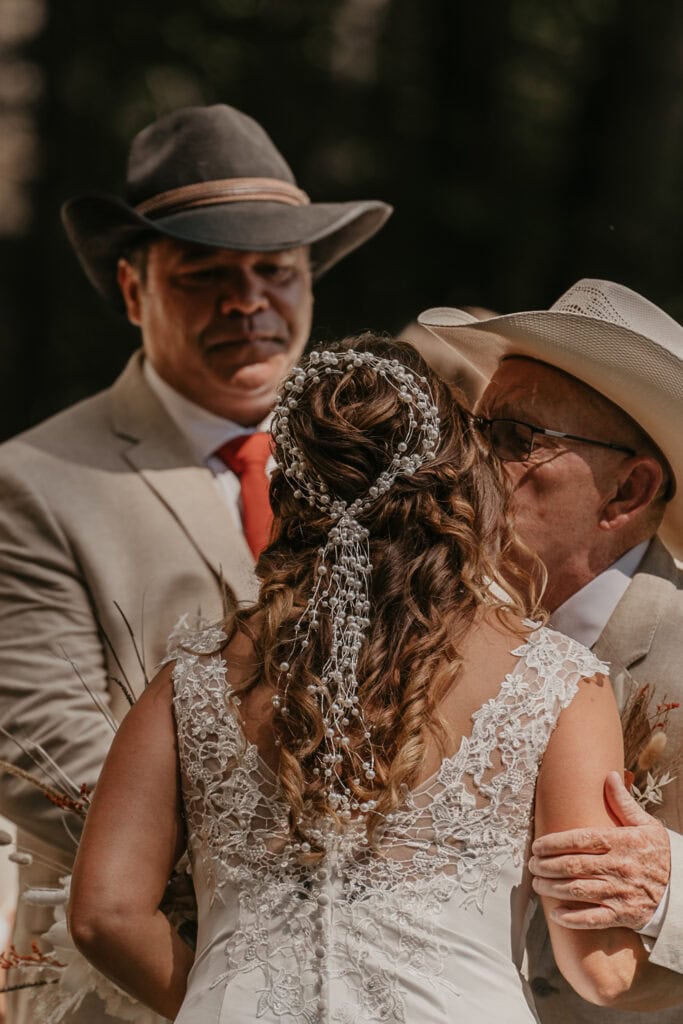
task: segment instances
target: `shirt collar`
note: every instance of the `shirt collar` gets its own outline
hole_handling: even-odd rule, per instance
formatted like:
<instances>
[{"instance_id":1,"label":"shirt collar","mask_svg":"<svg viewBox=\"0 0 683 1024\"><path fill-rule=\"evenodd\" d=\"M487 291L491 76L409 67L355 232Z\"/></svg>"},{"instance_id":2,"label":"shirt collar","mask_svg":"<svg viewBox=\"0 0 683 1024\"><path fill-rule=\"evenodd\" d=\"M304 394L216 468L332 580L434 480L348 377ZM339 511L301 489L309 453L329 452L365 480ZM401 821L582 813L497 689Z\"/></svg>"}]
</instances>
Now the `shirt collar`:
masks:
<instances>
[{"instance_id":1,"label":"shirt collar","mask_svg":"<svg viewBox=\"0 0 683 1024\"><path fill-rule=\"evenodd\" d=\"M590 649L595 644L628 586L651 541L645 540L631 549L609 567L570 597L551 614L549 623L552 627L578 641Z\"/></svg>"},{"instance_id":2,"label":"shirt collar","mask_svg":"<svg viewBox=\"0 0 683 1024\"><path fill-rule=\"evenodd\" d=\"M238 436L269 430L271 413L257 426L248 427L217 415L191 401L177 391L161 378L148 359L143 360L143 373L149 386L175 424L186 438L198 461L205 462L219 447Z\"/></svg>"}]
</instances>

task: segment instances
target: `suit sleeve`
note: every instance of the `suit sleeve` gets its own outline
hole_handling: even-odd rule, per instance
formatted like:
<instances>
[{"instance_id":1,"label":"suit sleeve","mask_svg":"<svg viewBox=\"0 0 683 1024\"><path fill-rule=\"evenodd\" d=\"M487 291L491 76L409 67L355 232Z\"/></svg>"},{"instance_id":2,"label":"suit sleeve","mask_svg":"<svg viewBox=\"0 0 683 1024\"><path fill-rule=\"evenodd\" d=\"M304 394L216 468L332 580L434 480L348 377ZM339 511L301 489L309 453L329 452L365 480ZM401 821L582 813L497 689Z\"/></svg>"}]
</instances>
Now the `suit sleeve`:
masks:
<instances>
[{"instance_id":1,"label":"suit sleeve","mask_svg":"<svg viewBox=\"0 0 683 1024\"><path fill-rule=\"evenodd\" d=\"M649 958L651 962L679 973L683 973L683 835L668 829L671 847L671 867L669 901L659 934L651 949Z\"/></svg>"},{"instance_id":2,"label":"suit sleeve","mask_svg":"<svg viewBox=\"0 0 683 1024\"><path fill-rule=\"evenodd\" d=\"M114 733L68 659L72 659L94 696L109 706L105 653L87 588L65 529L36 485L28 483L13 467L18 464L16 448L9 457L6 444L0 463L0 726L15 737L39 743L76 784L94 785ZM28 832L74 856L74 843L68 832L79 834L80 818L57 807L30 784L6 774L0 775L0 812ZM35 774L36 770L28 757L4 733L0 733L0 757Z\"/></svg>"}]
</instances>

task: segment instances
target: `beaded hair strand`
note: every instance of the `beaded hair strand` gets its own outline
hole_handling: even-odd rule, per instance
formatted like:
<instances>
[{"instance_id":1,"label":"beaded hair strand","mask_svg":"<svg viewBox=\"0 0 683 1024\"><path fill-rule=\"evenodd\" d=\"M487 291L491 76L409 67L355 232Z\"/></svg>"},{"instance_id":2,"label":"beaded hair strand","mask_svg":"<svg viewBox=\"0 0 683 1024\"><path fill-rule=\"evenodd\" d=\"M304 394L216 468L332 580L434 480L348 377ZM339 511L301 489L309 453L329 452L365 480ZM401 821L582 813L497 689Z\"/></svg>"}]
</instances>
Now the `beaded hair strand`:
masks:
<instances>
[{"instance_id":1,"label":"beaded hair strand","mask_svg":"<svg viewBox=\"0 0 683 1024\"><path fill-rule=\"evenodd\" d=\"M317 755L313 775L321 777L330 806L345 820L355 813L366 814L375 810L375 800L358 803L341 770L345 758L351 760L348 773L356 786L361 784L360 773L372 785L375 769L371 730L365 726L358 696L357 662L369 624L371 567L367 530L358 520L400 477L411 476L426 462L434 458L439 438L439 414L426 379L395 359L384 358L370 351L350 350L312 352L307 360L292 370L284 385L281 399L275 410L272 429L275 445L275 458L296 498L330 517L330 528L325 544L318 549L319 560L310 598L296 625L289 655L280 663L280 682L272 703L282 716L287 716L287 689L295 659L310 643L311 633L319 630L321 614L328 616L330 645L318 682L307 687L319 707L325 739ZM342 376L362 367L371 369L387 383L408 408L408 425L404 436L399 439L388 463L368 489L349 502L334 494L304 456L291 429L289 415L306 389L320 383L325 377ZM366 745L360 749L351 749L348 733L352 718L358 720Z\"/></svg>"}]
</instances>

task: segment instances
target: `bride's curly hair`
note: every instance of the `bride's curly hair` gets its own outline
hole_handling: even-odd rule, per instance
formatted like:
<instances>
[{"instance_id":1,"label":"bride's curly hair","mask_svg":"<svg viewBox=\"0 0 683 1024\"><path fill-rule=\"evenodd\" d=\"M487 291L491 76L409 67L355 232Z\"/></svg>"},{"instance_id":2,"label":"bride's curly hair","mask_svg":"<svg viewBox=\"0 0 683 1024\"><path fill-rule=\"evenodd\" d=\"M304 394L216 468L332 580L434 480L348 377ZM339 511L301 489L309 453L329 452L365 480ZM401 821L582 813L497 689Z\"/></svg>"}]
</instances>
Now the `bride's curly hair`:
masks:
<instances>
[{"instance_id":1,"label":"bride's curly hair","mask_svg":"<svg viewBox=\"0 0 683 1024\"><path fill-rule=\"evenodd\" d=\"M400 805L405 789L416 782L430 732L444 749L437 705L457 676L461 661L461 644L482 606L492 609L518 633L520 620L536 609L534 574L521 568L508 508L510 491L497 461L490 455L454 389L437 377L411 346L368 334L343 342L341 347L368 350L387 359L395 359L426 379L440 416L440 435L434 459L426 462L411 476L401 477L358 519L369 531L371 572L369 625L358 663L359 696L364 721L372 734L376 779L352 778L351 758L339 767L344 781L359 802L375 799L377 808L367 819L371 839L385 816ZM332 496L349 502L367 491L390 461L397 441L408 430L408 407L380 374L364 365L306 387L289 415L290 431L308 463L327 485ZM270 493L275 520L272 542L259 559L260 596L255 606L236 612L227 628L229 638L238 630L252 637L258 667L241 689L265 683L276 693L281 685L280 665L291 649L295 626L311 595L322 548L332 525L330 517L296 497L285 475L278 470L272 478ZM324 737L320 709L308 686L317 685L329 650L329 631L324 620L291 665L285 708L273 709L273 726L280 749L279 780L289 806L293 839L315 846L307 829L320 815L335 816L320 776L313 773ZM354 718L348 728L351 750L362 752L364 727ZM496 598L492 583L504 587L508 600Z\"/></svg>"}]
</instances>

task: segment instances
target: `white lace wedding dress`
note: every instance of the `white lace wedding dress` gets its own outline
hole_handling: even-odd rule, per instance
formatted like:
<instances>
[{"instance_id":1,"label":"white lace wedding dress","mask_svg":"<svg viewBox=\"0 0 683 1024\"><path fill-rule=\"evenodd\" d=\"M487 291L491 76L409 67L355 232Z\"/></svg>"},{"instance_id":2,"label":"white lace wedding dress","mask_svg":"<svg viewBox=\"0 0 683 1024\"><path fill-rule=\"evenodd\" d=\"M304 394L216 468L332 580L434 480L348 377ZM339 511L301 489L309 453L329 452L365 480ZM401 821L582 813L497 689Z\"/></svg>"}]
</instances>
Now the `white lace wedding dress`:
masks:
<instances>
[{"instance_id":1,"label":"white lace wedding dress","mask_svg":"<svg viewBox=\"0 0 683 1024\"><path fill-rule=\"evenodd\" d=\"M286 807L274 775L242 732L220 652L223 634L214 628L185 638L175 654L174 699L183 792L199 918L197 954L176 1024L373 1024L377 1022L424 1024L499 1022L515 1024L537 1020L520 971L529 900L525 866L530 841L535 780L546 745L561 713L576 693L579 678L606 669L586 649L563 636L541 627L515 652L520 658L495 695L473 714L471 734L433 776L410 793L387 824L378 849L369 850L361 824L352 824L345 833L328 836L325 862L310 868L300 867L288 840Z\"/></svg>"}]
</instances>

